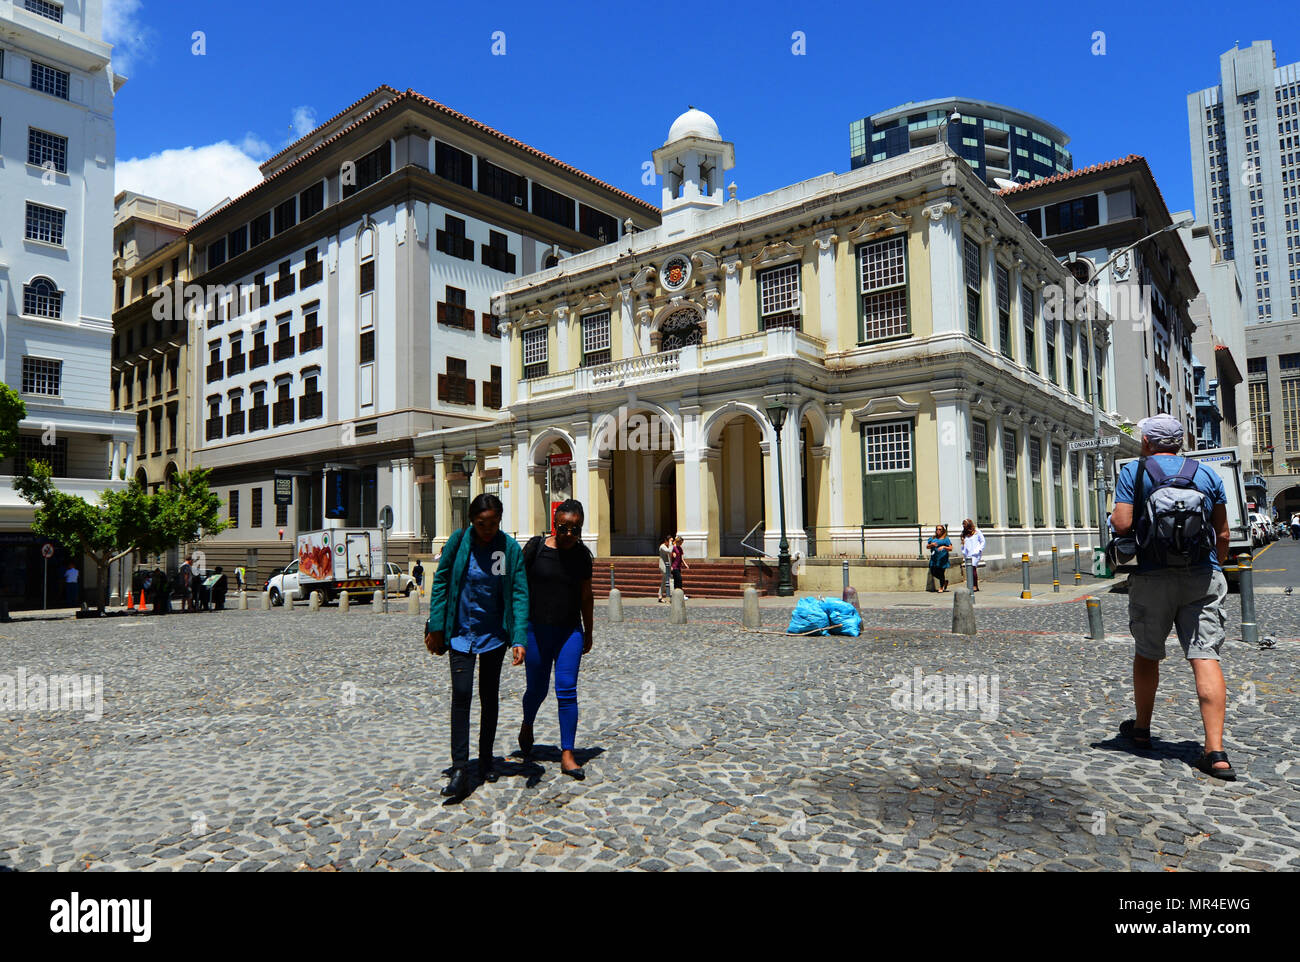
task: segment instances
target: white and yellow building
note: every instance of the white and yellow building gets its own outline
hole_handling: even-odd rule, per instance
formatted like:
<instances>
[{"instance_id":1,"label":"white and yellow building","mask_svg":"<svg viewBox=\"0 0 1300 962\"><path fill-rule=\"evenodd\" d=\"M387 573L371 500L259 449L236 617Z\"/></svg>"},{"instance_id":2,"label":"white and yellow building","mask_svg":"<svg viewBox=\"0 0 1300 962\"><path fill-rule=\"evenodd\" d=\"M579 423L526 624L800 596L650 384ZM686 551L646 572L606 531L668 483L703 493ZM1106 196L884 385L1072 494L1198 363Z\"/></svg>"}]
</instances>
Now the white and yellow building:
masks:
<instances>
[{"instance_id":1,"label":"white and yellow building","mask_svg":"<svg viewBox=\"0 0 1300 962\"><path fill-rule=\"evenodd\" d=\"M1065 268L945 145L922 149L844 174L828 174L744 201L722 185L735 153L710 116L693 108L676 120L653 160L663 182L663 223L511 281L492 300L502 326L503 408L494 423L421 433L414 453L432 462L440 541L453 502L492 489L505 503L504 527L520 536L548 528L548 505L571 495L586 506L584 538L598 557L650 555L663 533L681 533L688 558L722 558L744 554L743 541L776 556L782 486L786 525L801 587L838 586L842 559L855 559L853 581L862 586L917 584L918 537L942 522L957 531L964 517L980 518L990 562L1090 543L1096 502L1086 494L1083 459L1069 456L1068 441L1093 435L1092 409L1082 392L1095 376L1045 311L1045 287L1067 284ZM779 443L767 410L776 402L788 411ZM477 462L467 478L461 463L470 450ZM1104 345L1109 324L1101 319L1094 330ZM1102 433L1117 433L1113 421L1103 417Z\"/></svg>"}]
</instances>

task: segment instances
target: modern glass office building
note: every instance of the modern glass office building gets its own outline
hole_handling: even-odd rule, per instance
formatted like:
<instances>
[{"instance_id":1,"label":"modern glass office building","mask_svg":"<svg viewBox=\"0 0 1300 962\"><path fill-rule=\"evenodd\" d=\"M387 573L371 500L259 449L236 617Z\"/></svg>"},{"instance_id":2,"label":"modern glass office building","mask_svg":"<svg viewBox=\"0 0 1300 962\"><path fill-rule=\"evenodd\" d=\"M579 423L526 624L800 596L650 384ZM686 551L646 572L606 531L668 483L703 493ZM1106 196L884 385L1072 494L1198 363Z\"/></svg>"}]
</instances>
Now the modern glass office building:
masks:
<instances>
[{"instance_id":1,"label":"modern glass office building","mask_svg":"<svg viewBox=\"0 0 1300 962\"><path fill-rule=\"evenodd\" d=\"M939 141L940 136L992 187L995 178L1027 182L1073 170L1073 160L1067 148L1069 137L1060 129L1041 119L1011 108L979 100L950 97L905 104L850 123L851 169L856 169ZM955 110L961 118L940 128Z\"/></svg>"},{"instance_id":2,"label":"modern glass office building","mask_svg":"<svg viewBox=\"0 0 1300 962\"><path fill-rule=\"evenodd\" d=\"M1245 50L1235 47L1220 56L1220 84L1188 95L1188 116L1197 221L1209 224L1226 258L1235 260L1246 301L1246 323L1300 319L1300 62L1278 68L1271 41L1258 41Z\"/></svg>"}]
</instances>

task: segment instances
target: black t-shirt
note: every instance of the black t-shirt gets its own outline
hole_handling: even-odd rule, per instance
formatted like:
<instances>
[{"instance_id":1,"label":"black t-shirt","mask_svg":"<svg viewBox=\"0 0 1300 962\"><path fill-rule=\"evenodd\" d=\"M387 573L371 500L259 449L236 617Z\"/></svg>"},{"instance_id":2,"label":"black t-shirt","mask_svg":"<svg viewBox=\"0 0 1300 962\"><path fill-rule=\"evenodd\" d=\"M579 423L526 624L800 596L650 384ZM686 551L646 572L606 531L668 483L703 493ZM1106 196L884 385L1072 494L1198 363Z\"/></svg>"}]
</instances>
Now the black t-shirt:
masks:
<instances>
[{"instance_id":1,"label":"black t-shirt","mask_svg":"<svg viewBox=\"0 0 1300 962\"><path fill-rule=\"evenodd\" d=\"M538 539L539 547L528 570L530 609L530 621L534 624L562 627L581 626L580 588L583 582L592 578L593 560L589 549L580 543L565 551L545 546L544 539Z\"/></svg>"}]
</instances>

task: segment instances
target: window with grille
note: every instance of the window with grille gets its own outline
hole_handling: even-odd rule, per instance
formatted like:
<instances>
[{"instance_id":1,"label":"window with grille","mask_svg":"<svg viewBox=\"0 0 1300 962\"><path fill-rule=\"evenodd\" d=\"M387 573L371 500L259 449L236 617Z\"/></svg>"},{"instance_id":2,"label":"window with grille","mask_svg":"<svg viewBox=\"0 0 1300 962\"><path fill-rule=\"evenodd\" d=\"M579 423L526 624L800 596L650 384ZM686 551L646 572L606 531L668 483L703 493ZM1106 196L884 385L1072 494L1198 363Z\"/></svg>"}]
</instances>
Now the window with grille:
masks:
<instances>
[{"instance_id":1,"label":"window with grille","mask_svg":"<svg viewBox=\"0 0 1300 962\"><path fill-rule=\"evenodd\" d=\"M861 324L861 340L864 342L910 334L910 325L907 300L905 234L862 246L858 248Z\"/></svg>"},{"instance_id":2,"label":"window with grille","mask_svg":"<svg viewBox=\"0 0 1300 962\"><path fill-rule=\"evenodd\" d=\"M583 359L583 366L608 363L611 359L610 329L611 325L610 312L605 311L582 317Z\"/></svg>"},{"instance_id":3,"label":"window with grille","mask_svg":"<svg viewBox=\"0 0 1300 962\"><path fill-rule=\"evenodd\" d=\"M43 0L24 0L25 10L59 23L63 23L63 6Z\"/></svg>"},{"instance_id":4,"label":"window with grille","mask_svg":"<svg viewBox=\"0 0 1300 962\"><path fill-rule=\"evenodd\" d=\"M972 449L974 468L977 472L988 472L987 422L978 420L972 420Z\"/></svg>"},{"instance_id":5,"label":"window with grille","mask_svg":"<svg viewBox=\"0 0 1300 962\"><path fill-rule=\"evenodd\" d=\"M1060 485L1062 481L1062 453L1059 445L1051 445L1050 451L1053 479L1055 484Z\"/></svg>"},{"instance_id":6,"label":"window with grille","mask_svg":"<svg viewBox=\"0 0 1300 962\"><path fill-rule=\"evenodd\" d=\"M575 228L576 202L568 197L537 183L532 183L532 212L542 218L570 229Z\"/></svg>"},{"instance_id":7,"label":"window with grille","mask_svg":"<svg viewBox=\"0 0 1300 962\"><path fill-rule=\"evenodd\" d=\"M322 211L324 206L324 183L317 183L301 192L299 196L299 207L300 219L304 221Z\"/></svg>"},{"instance_id":8,"label":"window with grille","mask_svg":"<svg viewBox=\"0 0 1300 962\"><path fill-rule=\"evenodd\" d=\"M865 469L867 473L912 471L911 423L905 421L873 425L865 425L863 433L865 445Z\"/></svg>"},{"instance_id":9,"label":"window with grille","mask_svg":"<svg viewBox=\"0 0 1300 962\"><path fill-rule=\"evenodd\" d=\"M360 334L360 362L363 363L373 362L375 358L375 334L373 330L369 330Z\"/></svg>"},{"instance_id":10,"label":"window with grille","mask_svg":"<svg viewBox=\"0 0 1300 962\"><path fill-rule=\"evenodd\" d=\"M363 262L360 266L359 293L363 294L373 292L375 287L375 264L373 259Z\"/></svg>"},{"instance_id":11,"label":"window with grille","mask_svg":"<svg viewBox=\"0 0 1300 962\"><path fill-rule=\"evenodd\" d=\"M473 155L440 141L435 141L435 174L468 188L473 188Z\"/></svg>"},{"instance_id":12,"label":"window with grille","mask_svg":"<svg viewBox=\"0 0 1300 962\"><path fill-rule=\"evenodd\" d=\"M272 213L269 211L253 219L249 224L250 238L250 246L256 246L269 240L271 236Z\"/></svg>"},{"instance_id":13,"label":"window with grille","mask_svg":"<svg viewBox=\"0 0 1300 962\"><path fill-rule=\"evenodd\" d=\"M30 357L23 357L22 362L22 393L50 396L59 396L60 392L62 361Z\"/></svg>"},{"instance_id":14,"label":"window with grille","mask_svg":"<svg viewBox=\"0 0 1300 962\"><path fill-rule=\"evenodd\" d=\"M239 528L239 491L236 489L230 489L228 496L228 517L231 528Z\"/></svg>"},{"instance_id":15,"label":"window with grille","mask_svg":"<svg viewBox=\"0 0 1300 962\"><path fill-rule=\"evenodd\" d=\"M297 196L289 198L274 209L274 223L275 233L278 234L291 228L297 223Z\"/></svg>"},{"instance_id":16,"label":"window with grille","mask_svg":"<svg viewBox=\"0 0 1300 962\"><path fill-rule=\"evenodd\" d=\"M23 287L23 313L32 316L56 319L61 318L62 294L49 278L39 277Z\"/></svg>"},{"instance_id":17,"label":"window with grille","mask_svg":"<svg viewBox=\"0 0 1300 962\"><path fill-rule=\"evenodd\" d=\"M69 85L70 77L68 73L34 60L31 65L30 85L32 89L58 97L65 100L69 100Z\"/></svg>"},{"instance_id":18,"label":"window with grille","mask_svg":"<svg viewBox=\"0 0 1300 962\"><path fill-rule=\"evenodd\" d=\"M543 376L548 372L548 327L539 327L523 331L523 351L524 375L525 379Z\"/></svg>"},{"instance_id":19,"label":"window with grille","mask_svg":"<svg viewBox=\"0 0 1300 962\"><path fill-rule=\"evenodd\" d=\"M60 246L64 245L64 232L65 212L60 210L29 202L26 205L26 238Z\"/></svg>"},{"instance_id":20,"label":"window with grille","mask_svg":"<svg viewBox=\"0 0 1300 962\"><path fill-rule=\"evenodd\" d=\"M528 182L527 178L497 166L480 157L478 161L478 191L508 204L523 207L527 204L528 194Z\"/></svg>"},{"instance_id":21,"label":"window with grille","mask_svg":"<svg viewBox=\"0 0 1300 962\"><path fill-rule=\"evenodd\" d=\"M1074 328L1070 322L1062 322L1064 348L1065 352L1064 357L1066 372L1066 385L1069 392L1074 393L1076 389L1074 366Z\"/></svg>"},{"instance_id":22,"label":"window with grille","mask_svg":"<svg viewBox=\"0 0 1300 962\"><path fill-rule=\"evenodd\" d=\"M967 290L967 306L968 332L971 337L982 341L982 321L980 307L981 274L981 259L979 245L968 237L964 237L963 256L964 279Z\"/></svg>"},{"instance_id":23,"label":"window with grille","mask_svg":"<svg viewBox=\"0 0 1300 962\"><path fill-rule=\"evenodd\" d=\"M763 271L758 274L760 289L760 329L765 330L779 328L798 328L800 324L800 263L791 263Z\"/></svg>"},{"instance_id":24,"label":"window with grille","mask_svg":"<svg viewBox=\"0 0 1300 962\"><path fill-rule=\"evenodd\" d=\"M29 128L28 164L49 168L61 173L67 173L67 138L34 128Z\"/></svg>"},{"instance_id":25,"label":"window with grille","mask_svg":"<svg viewBox=\"0 0 1300 962\"><path fill-rule=\"evenodd\" d=\"M997 265L995 271L996 300L998 315L1000 350L1003 355L1008 358L1013 358L1012 337L1010 318L1010 309L1009 272L1004 266Z\"/></svg>"},{"instance_id":26,"label":"window with grille","mask_svg":"<svg viewBox=\"0 0 1300 962\"><path fill-rule=\"evenodd\" d=\"M1003 449L1004 471L1009 478L1017 475L1017 440L1015 431L1005 431Z\"/></svg>"},{"instance_id":27,"label":"window with grille","mask_svg":"<svg viewBox=\"0 0 1300 962\"><path fill-rule=\"evenodd\" d=\"M342 189L342 196L346 198L376 183L392 172L392 162L390 144L386 142L354 163L351 168L351 177L346 177Z\"/></svg>"},{"instance_id":28,"label":"window with grille","mask_svg":"<svg viewBox=\"0 0 1300 962\"><path fill-rule=\"evenodd\" d=\"M1031 479L1036 482L1041 480L1041 470L1042 466L1041 451L1041 442L1036 438L1029 438L1030 456L1030 469Z\"/></svg>"},{"instance_id":29,"label":"window with grille","mask_svg":"<svg viewBox=\"0 0 1300 962\"><path fill-rule=\"evenodd\" d=\"M250 525L255 528L261 527L263 522L262 507L262 488L258 487L251 490L250 515Z\"/></svg>"},{"instance_id":30,"label":"window with grille","mask_svg":"<svg viewBox=\"0 0 1300 962\"><path fill-rule=\"evenodd\" d=\"M64 438L56 438L53 443L44 443L41 436L24 436L19 437L19 448L16 459L15 475L25 474L32 462L41 461L50 465L53 477L68 477L68 440Z\"/></svg>"},{"instance_id":31,"label":"window with grille","mask_svg":"<svg viewBox=\"0 0 1300 962\"><path fill-rule=\"evenodd\" d=\"M277 527L285 527L288 523L288 505L276 503L276 523Z\"/></svg>"},{"instance_id":32,"label":"window with grille","mask_svg":"<svg viewBox=\"0 0 1300 962\"><path fill-rule=\"evenodd\" d=\"M1021 296L1021 307L1022 325L1024 329L1025 347L1025 366L1032 370L1037 371L1034 300L1034 292L1027 286L1022 285Z\"/></svg>"}]
</instances>

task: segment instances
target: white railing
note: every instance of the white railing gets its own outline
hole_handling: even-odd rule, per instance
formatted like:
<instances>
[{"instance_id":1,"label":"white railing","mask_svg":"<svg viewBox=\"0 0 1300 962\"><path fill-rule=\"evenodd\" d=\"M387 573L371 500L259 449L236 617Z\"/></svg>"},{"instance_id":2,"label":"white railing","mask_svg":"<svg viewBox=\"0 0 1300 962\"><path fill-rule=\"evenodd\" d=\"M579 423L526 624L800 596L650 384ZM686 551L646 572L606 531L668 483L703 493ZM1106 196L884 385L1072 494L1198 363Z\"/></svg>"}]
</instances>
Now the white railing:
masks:
<instances>
[{"instance_id":1,"label":"white railing","mask_svg":"<svg viewBox=\"0 0 1300 962\"><path fill-rule=\"evenodd\" d=\"M680 365L681 350L665 352L626 359L588 368L591 386L598 387L619 381L640 380L678 372Z\"/></svg>"}]
</instances>

